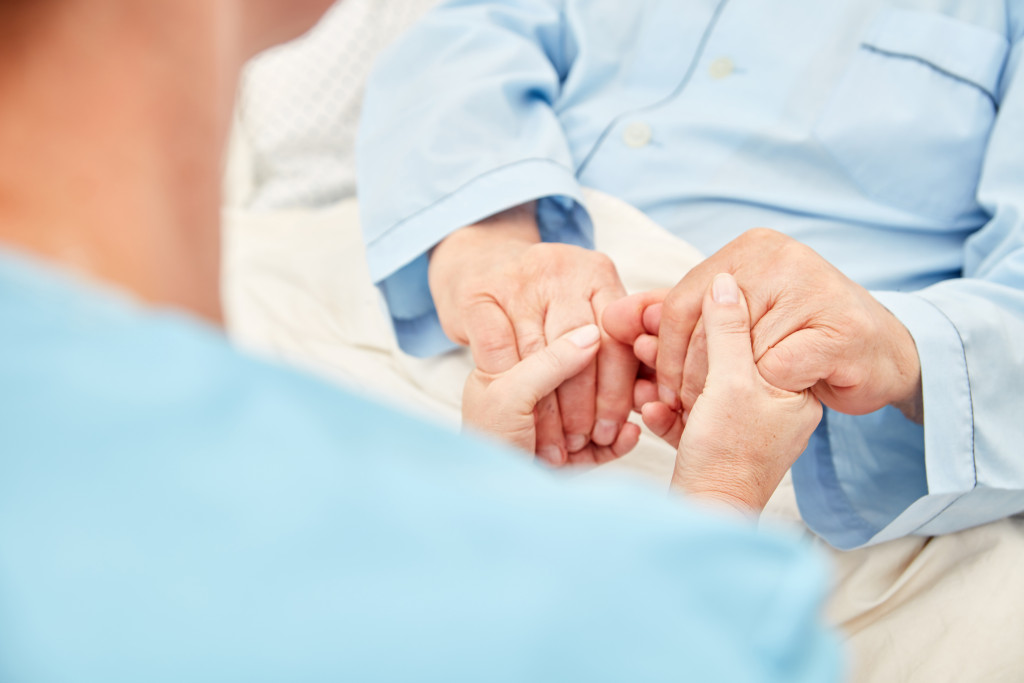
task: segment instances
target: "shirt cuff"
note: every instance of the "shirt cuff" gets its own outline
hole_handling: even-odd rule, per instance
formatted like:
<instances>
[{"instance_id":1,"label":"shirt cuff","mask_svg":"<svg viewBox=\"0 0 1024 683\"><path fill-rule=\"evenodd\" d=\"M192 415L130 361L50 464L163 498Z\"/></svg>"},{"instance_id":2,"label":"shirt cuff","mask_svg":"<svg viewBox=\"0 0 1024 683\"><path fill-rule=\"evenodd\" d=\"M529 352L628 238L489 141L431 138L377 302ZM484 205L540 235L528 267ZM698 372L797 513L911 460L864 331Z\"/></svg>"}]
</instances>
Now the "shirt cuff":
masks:
<instances>
[{"instance_id":1,"label":"shirt cuff","mask_svg":"<svg viewBox=\"0 0 1024 683\"><path fill-rule=\"evenodd\" d=\"M458 190L399 222L367 243L367 258L371 276L382 292L393 323L399 345L407 353L421 357L432 356L455 347L442 330L428 285L428 251L454 230L477 222L506 209L539 199L537 216L542 239L589 246L592 242L592 227L582 203L582 192L571 170L546 159L528 159L497 169L476 178Z\"/></svg>"},{"instance_id":2,"label":"shirt cuff","mask_svg":"<svg viewBox=\"0 0 1024 683\"><path fill-rule=\"evenodd\" d=\"M931 302L915 294L891 292L877 292L873 295L908 329L915 341L921 366L924 415L924 443L929 494L964 494L973 489L977 482L975 469L973 408L968 370L963 342L957 329L945 314Z\"/></svg>"},{"instance_id":3,"label":"shirt cuff","mask_svg":"<svg viewBox=\"0 0 1024 683\"><path fill-rule=\"evenodd\" d=\"M793 478L801 513L810 528L832 545L843 550L879 543L912 534L926 534L957 500L974 489L973 415L964 349L956 328L939 309L915 294L880 292L874 296L907 327L916 343L921 364L925 419L924 427L914 424L892 407L862 417L827 411L807 450L793 467Z\"/></svg>"}]
</instances>

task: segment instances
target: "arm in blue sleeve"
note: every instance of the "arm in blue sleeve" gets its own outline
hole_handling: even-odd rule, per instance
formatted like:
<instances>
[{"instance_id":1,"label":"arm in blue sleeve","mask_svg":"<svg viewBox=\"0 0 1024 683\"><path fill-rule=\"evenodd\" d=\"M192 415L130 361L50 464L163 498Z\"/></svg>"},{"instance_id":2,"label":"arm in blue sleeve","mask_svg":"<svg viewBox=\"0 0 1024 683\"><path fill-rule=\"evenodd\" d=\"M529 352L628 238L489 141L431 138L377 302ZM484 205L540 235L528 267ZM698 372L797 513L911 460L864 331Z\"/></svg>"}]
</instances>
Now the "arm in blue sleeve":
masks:
<instances>
[{"instance_id":1,"label":"arm in blue sleeve","mask_svg":"<svg viewBox=\"0 0 1024 683\"><path fill-rule=\"evenodd\" d=\"M447 3L433 11L382 58L369 82L357 147L359 198L370 271L388 305L402 349L424 357L453 347L441 329L427 283L427 252L453 231L511 207L537 199L541 239L590 246L593 230L582 206L569 147L553 107L572 62L574 50L560 3L549 0L491 1L466 0Z\"/></svg>"},{"instance_id":2,"label":"arm in blue sleeve","mask_svg":"<svg viewBox=\"0 0 1024 683\"><path fill-rule=\"evenodd\" d=\"M1024 511L1024 459L1021 455L1021 419L1024 403L1019 387L1024 385L1024 163L1020 141L1024 139L1024 90L1022 24L1018 24L1001 83L998 117L992 133L978 192L979 201L992 219L966 241L963 276L914 293L876 293L876 297L908 328L915 340L921 362L925 419L923 428L908 421L893 408L859 418L826 411L826 418L792 472L802 513L812 529L838 548L848 549L912 534L929 535L948 533Z\"/></svg>"}]
</instances>

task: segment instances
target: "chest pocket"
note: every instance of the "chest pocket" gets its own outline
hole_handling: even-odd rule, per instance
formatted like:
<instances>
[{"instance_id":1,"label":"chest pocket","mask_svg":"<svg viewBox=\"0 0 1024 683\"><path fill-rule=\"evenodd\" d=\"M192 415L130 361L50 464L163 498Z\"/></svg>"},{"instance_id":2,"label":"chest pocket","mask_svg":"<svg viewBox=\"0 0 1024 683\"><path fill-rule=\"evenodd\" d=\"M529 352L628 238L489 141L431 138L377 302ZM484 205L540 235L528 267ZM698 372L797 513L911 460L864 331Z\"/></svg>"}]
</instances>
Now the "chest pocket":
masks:
<instances>
[{"instance_id":1,"label":"chest pocket","mask_svg":"<svg viewBox=\"0 0 1024 683\"><path fill-rule=\"evenodd\" d=\"M864 38L815 127L815 136L863 193L876 201L932 219L952 222L978 211L976 191L989 135L998 110L998 84L1009 47L1007 39L997 33L935 13L884 7Z\"/></svg>"}]
</instances>

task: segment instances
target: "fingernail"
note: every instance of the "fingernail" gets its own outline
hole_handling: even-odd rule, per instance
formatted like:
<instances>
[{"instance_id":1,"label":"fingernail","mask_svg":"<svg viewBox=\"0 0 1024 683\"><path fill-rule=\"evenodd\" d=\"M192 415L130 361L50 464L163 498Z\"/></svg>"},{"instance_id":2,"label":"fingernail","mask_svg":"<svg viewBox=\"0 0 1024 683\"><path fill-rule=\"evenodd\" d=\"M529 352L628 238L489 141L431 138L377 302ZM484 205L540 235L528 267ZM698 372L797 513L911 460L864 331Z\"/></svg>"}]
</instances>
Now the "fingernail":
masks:
<instances>
[{"instance_id":1,"label":"fingernail","mask_svg":"<svg viewBox=\"0 0 1024 683\"><path fill-rule=\"evenodd\" d=\"M575 330L570 333L568 338L573 344L582 349L588 348L600 340L600 330L596 324L589 324Z\"/></svg>"},{"instance_id":2,"label":"fingernail","mask_svg":"<svg viewBox=\"0 0 1024 683\"><path fill-rule=\"evenodd\" d=\"M676 392L663 385L659 385L659 389L658 389L660 401L666 404L671 408L675 409L678 402L678 398Z\"/></svg>"},{"instance_id":3,"label":"fingernail","mask_svg":"<svg viewBox=\"0 0 1024 683\"><path fill-rule=\"evenodd\" d=\"M592 439L597 445L604 446L612 445L617 437L620 428L618 423L614 421L605 419L601 419L596 422L592 435Z\"/></svg>"},{"instance_id":4,"label":"fingernail","mask_svg":"<svg viewBox=\"0 0 1024 683\"><path fill-rule=\"evenodd\" d=\"M561 450L557 446L550 445L539 448L537 452L537 456L553 465L561 465L563 460Z\"/></svg>"},{"instance_id":5,"label":"fingernail","mask_svg":"<svg viewBox=\"0 0 1024 683\"><path fill-rule=\"evenodd\" d=\"M589 439L586 435L578 434L569 435L566 440L566 444L567 450L571 453L575 453L583 449L589 441Z\"/></svg>"},{"instance_id":6,"label":"fingernail","mask_svg":"<svg viewBox=\"0 0 1024 683\"><path fill-rule=\"evenodd\" d=\"M732 275L726 273L722 273L715 276L712 287L712 297L715 302L725 304L734 304L739 302L739 290L736 281Z\"/></svg>"}]
</instances>

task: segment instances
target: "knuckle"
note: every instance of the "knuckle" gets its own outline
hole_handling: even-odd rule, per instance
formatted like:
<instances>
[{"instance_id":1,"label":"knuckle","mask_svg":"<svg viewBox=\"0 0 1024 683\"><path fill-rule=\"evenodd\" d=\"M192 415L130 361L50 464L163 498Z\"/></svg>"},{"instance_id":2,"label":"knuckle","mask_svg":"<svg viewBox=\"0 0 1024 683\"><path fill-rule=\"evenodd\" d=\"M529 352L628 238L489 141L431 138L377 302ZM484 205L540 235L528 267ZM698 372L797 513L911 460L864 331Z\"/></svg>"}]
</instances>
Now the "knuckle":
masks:
<instances>
[{"instance_id":1,"label":"knuckle","mask_svg":"<svg viewBox=\"0 0 1024 683\"><path fill-rule=\"evenodd\" d=\"M744 232L739 239L744 251L749 251L761 259L770 259L776 261L798 257L802 256L803 245L789 236L772 229L761 227L757 227Z\"/></svg>"},{"instance_id":2,"label":"knuckle","mask_svg":"<svg viewBox=\"0 0 1024 683\"><path fill-rule=\"evenodd\" d=\"M476 351L486 356L490 356L508 351L511 345L508 339L503 335L492 330L482 330L475 336L475 341Z\"/></svg>"},{"instance_id":3,"label":"knuckle","mask_svg":"<svg viewBox=\"0 0 1024 683\"><path fill-rule=\"evenodd\" d=\"M601 252L592 251L589 258L591 270L601 279L618 281L619 279L617 268L611 258L607 255Z\"/></svg>"},{"instance_id":4,"label":"knuckle","mask_svg":"<svg viewBox=\"0 0 1024 683\"><path fill-rule=\"evenodd\" d=\"M582 276L602 284L618 284L620 280L616 266L610 257L603 253L577 246L558 243L541 243L530 247L525 253L521 267L528 280L536 282L550 280L562 281L568 278L578 278Z\"/></svg>"},{"instance_id":5,"label":"knuckle","mask_svg":"<svg viewBox=\"0 0 1024 683\"><path fill-rule=\"evenodd\" d=\"M580 248L565 244L549 242L544 242L533 245L524 252L522 266L527 272L546 271L575 260L575 255Z\"/></svg>"},{"instance_id":6,"label":"knuckle","mask_svg":"<svg viewBox=\"0 0 1024 683\"><path fill-rule=\"evenodd\" d=\"M808 246L787 237L785 241L780 241L776 247L778 255L778 259L784 262L801 263L806 263L813 258L817 254Z\"/></svg>"},{"instance_id":7,"label":"knuckle","mask_svg":"<svg viewBox=\"0 0 1024 683\"><path fill-rule=\"evenodd\" d=\"M518 336L518 343L520 354L523 358L543 351L547 346L546 339L540 333L524 333ZM554 357L553 352L550 352L543 355Z\"/></svg>"},{"instance_id":8,"label":"knuckle","mask_svg":"<svg viewBox=\"0 0 1024 683\"><path fill-rule=\"evenodd\" d=\"M775 230L762 227L755 227L744 232L741 236L742 241L762 246L769 245L779 245L793 240L787 236Z\"/></svg>"},{"instance_id":9,"label":"knuckle","mask_svg":"<svg viewBox=\"0 0 1024 683\"><path fill-rule=\"evenodd\" d=\"M877 319L870 312L863 307L851 306L844 311L844 319L836 322L835 329L831 335L838 341L842 340L847 336L842 333L844 329L849 331L852 336L856 337L861 335L865 338L877 339L881 337L882 330L878 329Z\"/></svg>"},{"instance_id":10,"label":"knuckle","mask_svg":"<svg viewBox=\"0 0 1024 683\"><path fill-rule=\"evenodd\" d=\"M672 288L665 297L662 304L662 315L676 316L682 313L686 305L690 300L689 292L678 286Z\"/></svg>"},{"instance_id":11,"label":"knuckle","mask_svg":"<svg viewBox=\"0 0 1024 683\"><path fill-rule=\"evenodd\" d=\"M765 355L757 364L757 368L759 373L766 382L774 386L785 383L786 369L792 367L792 362L793 354L789 349L782 347L777 347L773 352Z\"/></svg>"},{"instance_id":12,"label":"knuckle","mask_svg":"<svg viewBox=\"0 0 1024 683\"><path fill-rule=\"evenodd\" d=\"M750 326L744 318L736 317L731 317L715 321L713 329L715 334L726 336L735 336L750 337ZM695 340L694 345L701 343ZM705 325L708 325L706 320Z\"/></svg>"}]
</instances>

